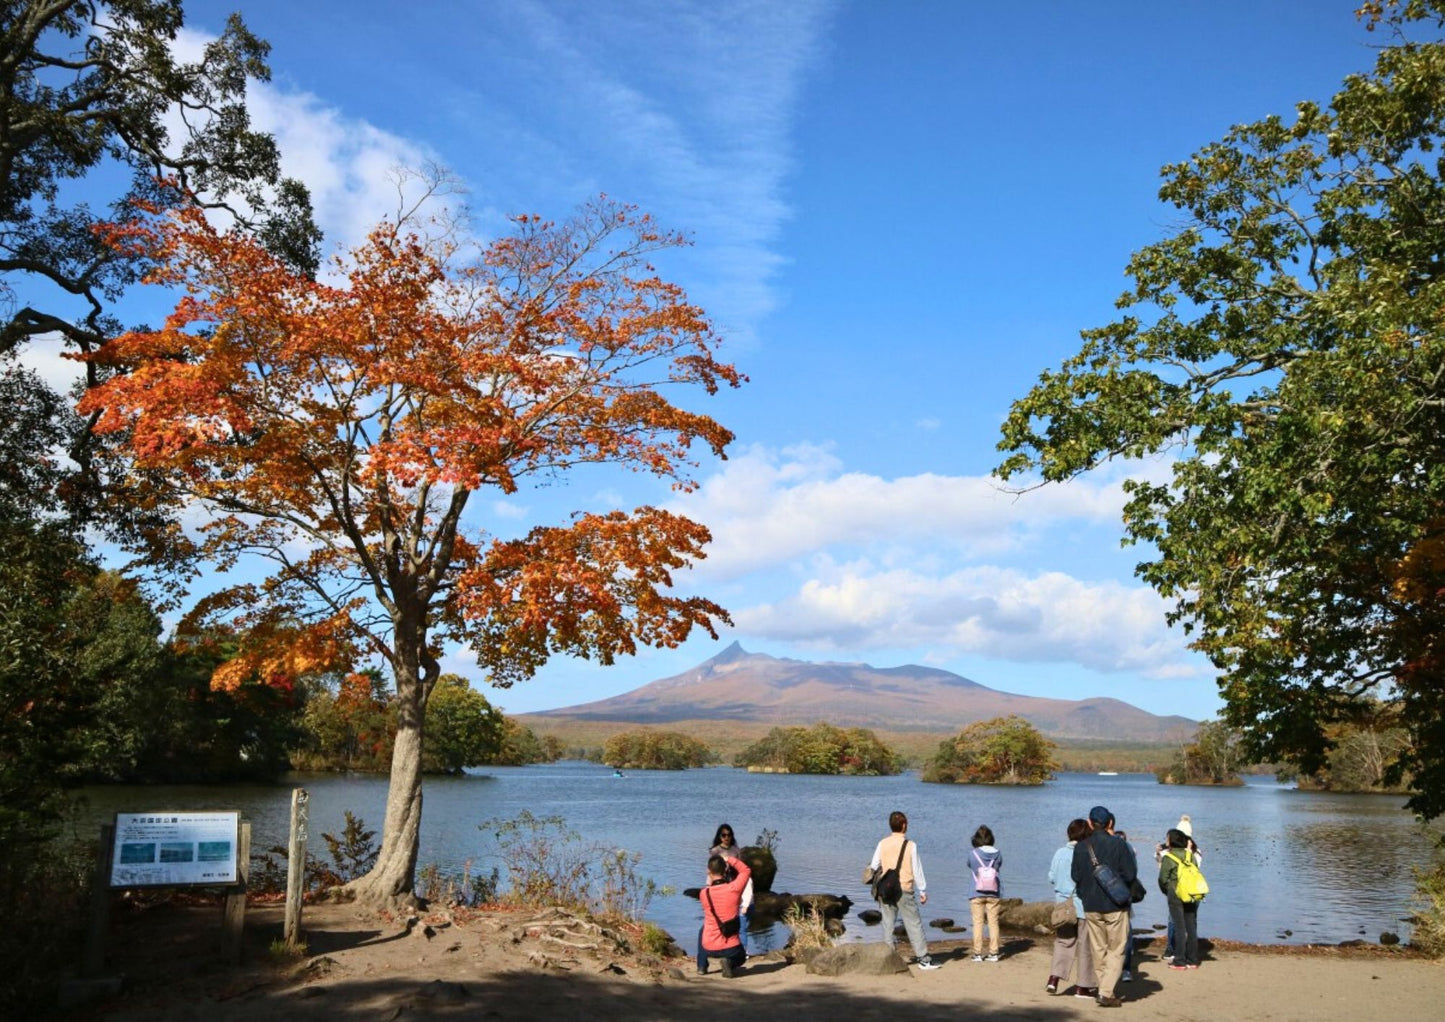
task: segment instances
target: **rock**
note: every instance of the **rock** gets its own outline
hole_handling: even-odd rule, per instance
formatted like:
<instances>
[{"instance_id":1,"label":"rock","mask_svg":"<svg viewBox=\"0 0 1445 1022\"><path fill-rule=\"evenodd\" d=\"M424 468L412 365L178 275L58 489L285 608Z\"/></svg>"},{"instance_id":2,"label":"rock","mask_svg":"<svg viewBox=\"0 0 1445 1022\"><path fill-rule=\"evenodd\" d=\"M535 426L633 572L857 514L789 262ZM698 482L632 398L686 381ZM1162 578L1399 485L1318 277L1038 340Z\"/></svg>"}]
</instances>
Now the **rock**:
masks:
<instances>
[{"instance_id":1,"label":"rock","mask_svg":"<svg viewBox=\"0 0 1445 1022\"><path fill-rule=\"evenodd\" d=\"M1342 948L1349 948L1362 947L1366 946L1366 942L1364 940L1356 939L1344 941L1337 945Z\"/></svg>"},{"instance_id":2,"label":"rock","mask_svg":"<svg viewBox=\"0 0 1445 1022\"><path fill-rule=\"evenodd\" d=\"M778 869L776 860L771 850L755 846L744 846L738 853L752 872L751 877L755 894L770 892Z\"/></svg>"},{"instance_id":3,"label":"rock","mask_svg":"<svg viewBox=\"0 0 1445 1022\"><path fill-rule=\"evenodd\" d=\"M858 975L889 975L908 972L908 966L895 950L882 943L847 944L821 950L807 964L808 974L827 976Z\"/></svg>"},{"instance_id":4,"label":"rock","mask_svg":"<svg viewBox=\"0 0 1445 1022\"><path fill-rule=\"evenodd\" d=\"M846 929L845 925L841 919L831 918L826 918L824 925L825 932L830 936L835 938L841 936L845 933Z\"/></svg>"},{"instance_id":5,"label":"rock","mask_svg":"<svg viewBox=\"0 0 1445 1022\"><path fill-rule=\"evenodd\" d=\"M941 929L954 926L955 920L949 917L940 917L929 921L929 926Z\"/></svg>"},{"instance_id":6,"label":"rock","mask_svg":"<svg viewBox=\"0 0 1445 1022\"><path fill-rule=\"evenodd\" d=\"M470 996L465 986L459 983L448 982L438 979L420 988L416 993L417 997L439 1004L456 1004L467 1000Z\"/></svg>"},{"instance_id":7,"label":"rock","mask_svg":"<svg viewBox=\"0 0 1445 1022\"><path fill-rule=\"evenodd\" d=\"M1400 938L1398 934L1388 931L1380 933L1379 942L1382 946L1396 946L1400 944Z\"/></svg>"},{"instance_id":8,"label":"rock","mask_svg":"<svg viewBox=\"0 0 1445 1022\"><path fill-rule=\"evenodd\" d=\"M954 925L941 928L943 932L952 934L959 933L967 932L967 927L960 925Z\"/></svg>"},{"instance_id":9,"label":"rock","mask_svg":"<svg viewBox=\"0 0 1445 1022\"><path fill-rule=\"evenodd\" d=\"M844 896L821 893L795 895L784 893L763 892L755 895L752 916L753 920L774 920L784 918L789 910L796 905L809 914L828 919L842 918L852 905L851 899Z\"/></svg>"},{"instance_id":10,"label":"rock","mask_svg":"<svg viewBox=\"0 0 1445 1022\"><path fill-rule=\"evenodd\" d=\"M881 922L882 915L880 911L876 909L864 909L857 914L858 918L866 925L876 925Z\"/></svg>"}]
</instances>

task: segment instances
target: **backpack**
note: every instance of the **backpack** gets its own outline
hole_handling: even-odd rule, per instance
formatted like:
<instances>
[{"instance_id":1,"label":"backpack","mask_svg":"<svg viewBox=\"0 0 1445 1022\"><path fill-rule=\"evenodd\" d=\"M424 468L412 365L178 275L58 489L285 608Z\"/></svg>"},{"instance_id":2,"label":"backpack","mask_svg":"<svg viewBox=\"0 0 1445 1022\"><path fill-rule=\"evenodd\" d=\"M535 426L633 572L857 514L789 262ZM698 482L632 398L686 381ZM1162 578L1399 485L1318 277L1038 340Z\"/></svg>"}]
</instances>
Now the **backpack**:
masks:
<instances>
[{"instance_id":1,"label":"backpack","mask_svg":"<svg viewBox=\"0 0 1445 1022\"><path fill-rule=\"evenodd\" d=\"M979 894L987 894L996 895L999 891L999 883L998 868L999 856L986 862L975 849L973 854L979 865L974 872L975 886Z\"/></svg>"},{"instance_id":2,"label":"backpack","mask_svg":"<svg viewBox=\"0 0 1445 1022\"><path fill-rule=\"evenodd\" d=\"M1196 861L1186 851L1183 859L1171 853L1165 853L1178 864L1177 878L1175 892L1179 900L1184 903L1195 903L1201 901L1209 891L1209 886Z\"/></svg>"},{"instance_id":3,"label":"backpack","mask_svg":"<svg viewBox=\"0 0 1445 1022\"><path fill-rule=\"evenodd\" d=\"M892 906L897 904L901 900L903 891L900 874L901 865L908 843L906 838L900 848L898 859L894 867L883 871L876 876L872 883L872 892L875 899L882 904Z\"/></svg>"}]
</instances>

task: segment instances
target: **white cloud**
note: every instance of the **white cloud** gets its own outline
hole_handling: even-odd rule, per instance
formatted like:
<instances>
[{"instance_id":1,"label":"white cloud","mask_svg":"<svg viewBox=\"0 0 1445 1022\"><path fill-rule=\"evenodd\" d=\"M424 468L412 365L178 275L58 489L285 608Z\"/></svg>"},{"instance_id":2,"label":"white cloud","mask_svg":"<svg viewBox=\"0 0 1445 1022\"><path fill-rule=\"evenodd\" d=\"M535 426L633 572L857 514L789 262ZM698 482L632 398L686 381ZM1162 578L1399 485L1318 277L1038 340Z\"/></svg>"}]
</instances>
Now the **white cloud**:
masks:
<instances>
[{"instance_id":1,"label":"white cloud","mask_svg":"<svg viewBox=\"0 0 1445 1022\"><path fill-rule=\"evenodd\" d=\"M990 476L949 476L930 473L891 479L859 472L843 472L839 461L824 447L800 446L779 451L754 446L728 462L723 470L705 480L696 492L679 499L674 507L711 528L714 540L698 573L711 578L728 578L788 562L835 545L869 546L884 543L938 543L964 556L979 557L1014 549L1045 525L1070 520L1098 523L1117 522L1125 499L1118 477L1092 476L1018 495L1006 491Z\"/></svg>"},{"instance_id":2,"label":"white cloud","mask_svg":"<svg viewBox=\"0 0 1445 1022\"><path fill-rule=\"evenodd\" d=\"M1033 575L995 567L976 567L931 576L910 569L874 570L864 563L831 570L826 578L811 578L784 600L735 610L733 616L739 634L826 649L889 649L927 647L935 657L966 653L1022 662L1073 662L1099 671L1133 671L1152 677L1180 677L1198 673L1181 633L1165 626L1166 603L1150 589L1113 582L1086 582L1055 571Z\"/></svg>"}]
</instances>

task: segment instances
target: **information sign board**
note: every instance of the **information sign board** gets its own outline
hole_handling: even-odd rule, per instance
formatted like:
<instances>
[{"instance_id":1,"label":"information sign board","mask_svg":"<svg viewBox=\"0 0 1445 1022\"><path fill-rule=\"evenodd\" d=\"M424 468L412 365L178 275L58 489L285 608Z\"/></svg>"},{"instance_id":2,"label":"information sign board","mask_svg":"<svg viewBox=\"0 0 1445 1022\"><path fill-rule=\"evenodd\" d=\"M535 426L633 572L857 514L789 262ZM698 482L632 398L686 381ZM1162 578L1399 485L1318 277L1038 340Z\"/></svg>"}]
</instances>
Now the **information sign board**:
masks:
<instances>
[{"instance_id":1,"label":"information sign board","mask_svg":"<svg viewBox=\"0 0 1445 1022\"><path fill-rule=\"evenodd\" d=\"M237 856L239 815L237 811L205 812L157 811L141 813L117 813L109 885L113 888L149 886L227 885L238 883Z\"/></svg>"}]
</instances>

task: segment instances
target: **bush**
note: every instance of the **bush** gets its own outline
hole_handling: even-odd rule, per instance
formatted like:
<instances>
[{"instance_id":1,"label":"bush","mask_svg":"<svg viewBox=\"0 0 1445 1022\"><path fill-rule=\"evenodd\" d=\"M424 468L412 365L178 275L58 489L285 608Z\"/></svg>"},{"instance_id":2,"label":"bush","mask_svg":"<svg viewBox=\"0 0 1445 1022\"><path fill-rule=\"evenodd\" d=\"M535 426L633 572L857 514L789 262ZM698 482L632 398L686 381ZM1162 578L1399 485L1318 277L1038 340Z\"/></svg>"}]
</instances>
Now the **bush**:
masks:
<instances>
[{"instance_id":1,"label":"bush","mask_svg":"<svg viewBox=\"0 0 1445 1022\"><path fill-rule=\"evenodd\" d=\"M510 886L506 899L525 907L558 906L624 920L638 920L654 896L673 892L636 872L641 855L586 842L558 816L538 817L525 810L513 820L491 819L478 826L494 832Z\"/></svg>"},{"instance_id":2,"label":"bush","mask_svg":"<svg viewBox=\"0 0 1445 1022\"><path fill-rule=\"evenodd\" d=\"M1416 901L1418 909L1413 919L1412 945L1433 957L1445 957L1445 862L1438 862L1430 868L1416 867Z\"/></svg>"},{"instance_id":3,"label":"bush","mask_svg":"<svg viewBox=\"0 0 1445 1022\"><path fill-rule=\"evenodd\" d=\"M788 947L794 951L799 952L814 949L825 949L833 946L833 940L827 931L825 918L819 913L814 912L795 902L786 911L783 921L789 928L792 934Z\"/></svg>"}]
</instances>

